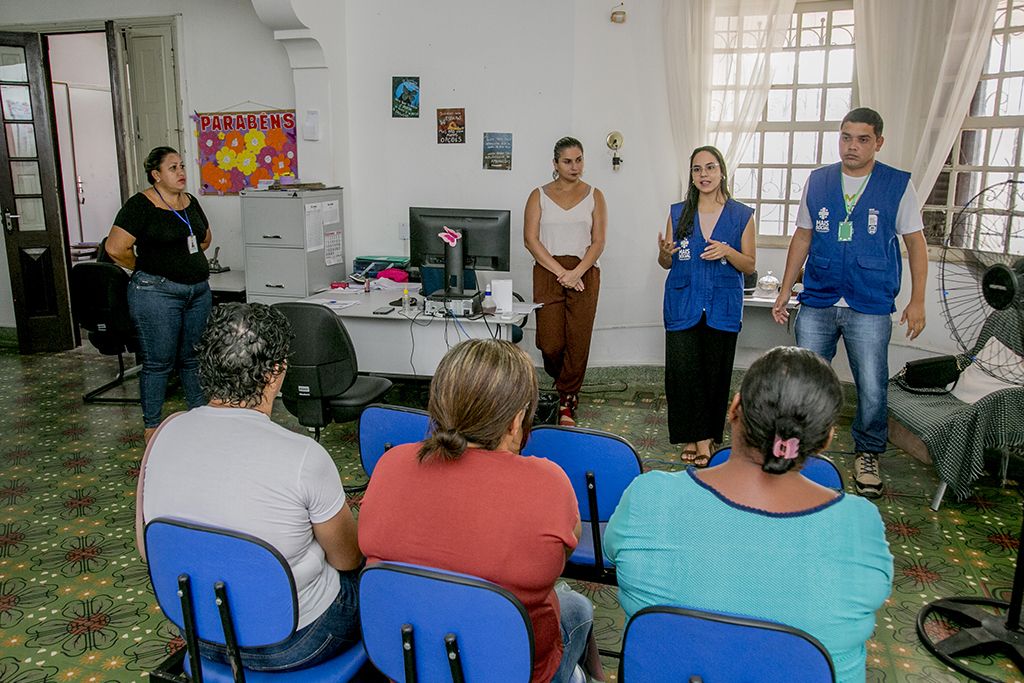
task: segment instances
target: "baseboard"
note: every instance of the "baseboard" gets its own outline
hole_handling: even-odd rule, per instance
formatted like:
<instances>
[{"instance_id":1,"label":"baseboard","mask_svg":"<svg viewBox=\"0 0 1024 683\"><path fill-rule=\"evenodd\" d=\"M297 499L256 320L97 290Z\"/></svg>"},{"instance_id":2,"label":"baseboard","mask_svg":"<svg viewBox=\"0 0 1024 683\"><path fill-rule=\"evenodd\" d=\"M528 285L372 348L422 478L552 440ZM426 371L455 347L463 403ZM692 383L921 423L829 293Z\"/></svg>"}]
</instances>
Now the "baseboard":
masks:
<instances>
[{"instance_id":1,"label":"baseboard","mask_svg":"<svg viewBox=\"0 0 1024 683\"><path fill-rule=\"evenodd\" d=\"M18 348L18 342L17 327L0 327L0 348Z\"/></svg>"}]
</instances>

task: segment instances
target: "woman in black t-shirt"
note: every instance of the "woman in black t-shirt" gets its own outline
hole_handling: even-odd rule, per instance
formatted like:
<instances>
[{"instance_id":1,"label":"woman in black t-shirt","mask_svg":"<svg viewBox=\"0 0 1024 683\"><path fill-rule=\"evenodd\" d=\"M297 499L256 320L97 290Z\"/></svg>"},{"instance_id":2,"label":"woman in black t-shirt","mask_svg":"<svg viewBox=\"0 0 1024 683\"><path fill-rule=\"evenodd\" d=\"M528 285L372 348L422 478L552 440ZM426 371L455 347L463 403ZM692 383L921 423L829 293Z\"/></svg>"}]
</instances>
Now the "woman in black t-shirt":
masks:
<instances>
[{"instance_id":1,"label":"woman in black t-shirt","mask_svg":"<svg viewBox=\"0 0 1024 683\"><path fill-rule=\"evenodd\" d=\"M140 377L140 390L146 441L159 425L169 372L177 365L188 409L205 404L205 395L199 383L195 347L206 326L212 303L211 292L208 284L209 266L204 253L212 239L207 219L195 197L185 192L186 174L184 164L176 151L169 147L157 147L150 152L144 166L151 187L131 197L118 213L105 245L106 251L117 264L134 271L129 285L128 298L130 313L138 331L143 367Z\"/></svg>"}]
</instances>

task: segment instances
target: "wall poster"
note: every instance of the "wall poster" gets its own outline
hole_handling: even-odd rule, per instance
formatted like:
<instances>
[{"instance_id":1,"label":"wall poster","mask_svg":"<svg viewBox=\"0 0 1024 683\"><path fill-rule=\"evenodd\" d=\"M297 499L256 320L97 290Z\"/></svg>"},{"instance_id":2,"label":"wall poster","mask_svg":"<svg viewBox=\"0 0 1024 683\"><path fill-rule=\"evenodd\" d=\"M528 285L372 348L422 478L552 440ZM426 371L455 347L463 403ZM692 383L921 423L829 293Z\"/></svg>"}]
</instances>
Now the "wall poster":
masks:
<instances>
[{"instance_id":1,"label":"wall poster","mask_svg":"<svg viewBox=\"0 0 1024 683\"><path fill-rule=\"evenodd\" d=\"M196 123L200 154L198 162L201 174L200 194L236 194L243 190L256 188L261 179L276 180L285 177L297 178L296 123L295 110L196 114L191 117Z\"/></svg>"},{"instance_id":2,"label":"wall poster","mask_svg":"<svg viewBox=\"0 0 1024 683\"><path fill-rule=\"evenodd\" d=\"M419 102L420 98L419 85L420 78L417 76L403 77L393 76L392 81L392 118L419 118Z\"/></svg>"},{"instance_id":3,"label":"wall poster","mask_svg":"<svg viewBox=\"0 0 1024 683\"><path fill-rule=\"evenodd\" d=\"M483 170L512 170L512 133L506 133L484 132L483 137Z\"/></svg>"},{"instance_id":4,"label":"wall poster","mask_svg":"<svg viewBox=\"0 0 1024 683\"><path fill-rule=\"evenodd\" d=\"M438 144L456 144L465 143L465 108L450 108L448 109L437 109L438 133Z\"/></svg>"}]
</instances>

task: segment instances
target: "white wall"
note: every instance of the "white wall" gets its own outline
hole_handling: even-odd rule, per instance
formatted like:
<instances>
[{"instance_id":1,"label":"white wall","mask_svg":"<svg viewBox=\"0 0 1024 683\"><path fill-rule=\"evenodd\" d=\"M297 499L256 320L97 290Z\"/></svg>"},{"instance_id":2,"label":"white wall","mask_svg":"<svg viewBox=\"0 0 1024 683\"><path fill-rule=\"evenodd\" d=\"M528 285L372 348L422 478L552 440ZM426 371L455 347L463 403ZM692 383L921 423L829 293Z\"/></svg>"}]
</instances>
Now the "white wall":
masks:
<instances>
[{"instance_id":1,"label":"white wall","mask_svg":"<svg viewBox=\"0 0 1024 683\"><path fill-rule=\"evenodd\" d=\"M662 364L663 358L662 296L665 273L656 265L656 234L664 229L669 204L680 199L670 136L661 45L660 2L632 3L625 25L609 22L610 7L587 0L450 0L442 5L405 0L294 0L295 11L321 45L330 75L331 119L322 122L333 134L335 182L345 187L346 255L408 252L408 243L399 239L399 224L406 221L409 205L511 209L513 220L512 274L517 292L532 294L531 260L521 241L523 206L532 189L550 180L552 144L563 135L577 136L586 147L586 180L605 192L609 209L608 243L602 259L602 290L591 357L592 366ZM169 0L160 10L181 13L179 29L183 111L215 111L248 100L277 107L295 106L294 80L285 52L245 0ZM244 263L236 198L203 197L223 262L234 267ZM890 356L894 370L908 358L951 349L940 313L932 274L929 278L928 328L918 344L902 346L895 331ZM420 119L390 118L391 77L410 75L421 77ZM483 171L480 156L484 131L514 133L513 171ZM466 145L436 145L434 110L445 107L466 107ZM88 17L125 17L139 11L129 0L98 0L65 8ZM4 22L32 22L54 18L35 0L7 0ZM624 134L623 165L613 172L604 139L614 129ZM785 249L759 249L758 270L783 273ZM909 272L898 305L901 311L909 295ZM195 159L195 138L189 133L187 153ZM524 344L539 362L530 333ZM836 370L849 376L841 356Z\"/></svg>"},{"instance_id":2,"label":"white wall","mask_svg":"<svg viewBox=\"0 0 1024 683\"><path fill-rule=\"evenodd\" d=\"M264 105L276 108L294 108L295 100L292 72L284 49L258 17L249 0L168 0L159 4L134 2L130 0L92 0L86 3L58 3L33 0L4 0L0 23L4 30L18 30L18 25L46 24L46 30L60 31L62 26L80 27L86 23L113 19L121 26L130 26L133 19L155 16L164 17L174 15L177 20L177 62L181 92L182 124L185 128L183 157L195 163L197 144L194 124L188 117L193 111L210 112L227 109L236 111L259 109ZM206 195L199 200L210 221L214 247L221 246L220 263L235 268L244 268L244 255L240 224L239 200L237 196L222 197ZM0 327L15 325L9 278L0 275ZM200 176L198 166L189 168L188 190L197 196ZM116 165L109 173L116 175Z\"/></svg>"},{"instance_id":3,"label":"white wall","mask_svg":"<svg viewBox=\"0 0 1024 683\"><path fill-rule=\"evenodd\" d=\"M109 171L117 168L116 146L105 35L101 32L50 36L49 53L52 81L67 84L69 101L63 112L58 108L56 114L59 120L64 115L74 138L72 146L61 140L61 166L65 173L64 182L69 237L72 244L80 241L97 242L106 236L121 204L119 179ZM73 168L82 182L84 203L80 203L75 174L67 174ZM79 231L79 215L81 219L81 235Z\"/></svg>"},{"instance_id":4,"label":"white wall","mask_svg":"<svg viewBox=\"0 0 1024 683\"><path fill-rule=\"evenodd\" d=\"M532 294L532 260L522 244L523 207L531 190L550 181L552 146L558 138L570 134L582 140L586 154L586 180L603 191L609 206L608 244L602 260L602 291L591 358L592 365L652 364L663 361L661 298L664 275L657 266L655 237L665 221L668 203L678 198L678 183L670 143L660 45L659 4L631 7L626 25L611 24L608 9L585 0L527 0L520 2L452 0L441 13L428 3L381 3L370 0L350 0L345 4L347 99L334 108L335 127L347 124L350 155L337 159L336 177L346 186L348 255L408 252L408 243L399 239L399 224L407 221L409 205L510 209L512 213L512 274L516 290L528 297ZM421 110L419 119L391 119L389 94L392 76L421 76ZM298 13L324 47L329 69L340 65L335 27L314 19L331 9L332 0L306 0ZM513 171L482 170L482 133L513 132ZM467 126L466 145L437 145L434 118L436 108L466 107ZM625 134L624 164L613 173L604 137L615 129Z\"/></svg>"}]
</instances>

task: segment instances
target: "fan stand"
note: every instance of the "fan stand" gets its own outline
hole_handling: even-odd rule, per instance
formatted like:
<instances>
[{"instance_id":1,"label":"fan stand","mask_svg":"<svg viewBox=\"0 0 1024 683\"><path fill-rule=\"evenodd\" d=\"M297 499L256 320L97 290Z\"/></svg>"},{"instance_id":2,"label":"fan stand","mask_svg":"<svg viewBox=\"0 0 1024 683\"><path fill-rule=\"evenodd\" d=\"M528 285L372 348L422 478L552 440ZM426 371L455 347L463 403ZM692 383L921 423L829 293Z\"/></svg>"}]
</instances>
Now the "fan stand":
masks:
<instances>
[{"instance_id":1,"label":"fan stand","mask_svg":"<svg viewBox=\"0 0 1024 683\"><path fill-rule=\"evenodd\" d=\"M1020 555L1020 541L1024 539L1024 519L1021 534L1018 538L1018 558L1009 602L990 598L943 598L930 603L920 610L917 617L916 628L920 642L937 658L951 668L972 679L986 683L1003 683L999 680L974 671L956 658L967 655L988 654L1001 654L1008 657L1020 670L1024 672L1024 631L1021 627L1021 611L1024 598L1024 560ZM934 613L962 626L960 631L936 642L926 631L925 622ZM998 310L1008 308L1019 291L1016 279L1011 272L1012 288L1007 298L995 305L986 290L985 299ZM1024 314L1017 305L1018 328L1024 342ZM1005 618L983 609L979 606L991 607L1005 611ZM986 275L986 281L991 272L994 267Z\"/></svg>"}]
</instances>

